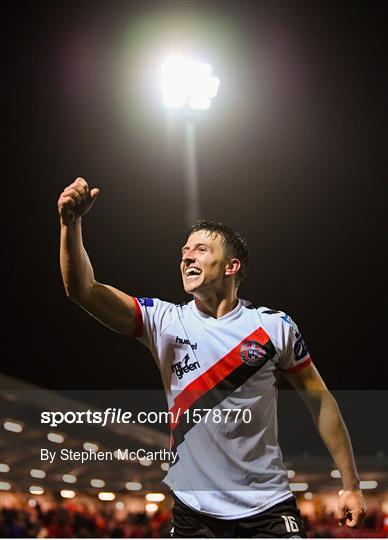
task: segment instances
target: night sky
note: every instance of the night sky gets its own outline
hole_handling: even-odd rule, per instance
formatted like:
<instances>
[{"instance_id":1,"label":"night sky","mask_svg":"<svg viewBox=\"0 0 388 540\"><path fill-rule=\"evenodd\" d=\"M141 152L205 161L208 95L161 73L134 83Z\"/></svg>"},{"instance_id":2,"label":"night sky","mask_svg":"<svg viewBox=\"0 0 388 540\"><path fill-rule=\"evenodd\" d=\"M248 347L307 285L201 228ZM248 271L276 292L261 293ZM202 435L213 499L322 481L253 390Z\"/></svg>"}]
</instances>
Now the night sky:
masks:
<instances>
[{"instance_id":1,"label":"night sky","mask_svg":"<svg viewBox=\"0 0 388 540\"><path fill-rule=\"evenodd\" d=\"M211 63L221 83L218 97L197 122L198 160L202 217L230 224L247 239L251 253L251 271L239 294L257 304L286 311L299 324L313 358L329 387L336 389L382 389L387 387L386 327L383 264L385 256L383 202L386 165L384 133L386 50L385 2L221 1L196 2L104 1L19 3L5 8L3 23L3 149L7 161L2 182L5 208L3 255L3 310L5 330L0 371L38 385L53 388L160 388L159 374L150 353L138 343L118 335L103 327L65 297L58 265L59 226L56 202L62 189L80 175L102 192L84 223L84 240L98 280L137 296L152 296L175 302L186 301L179 274L180 249L185 241L182 122L178 113L169 116L160 102L156 80L160 61L172 46L181 46Z\"/></svg>"}]
</instances>

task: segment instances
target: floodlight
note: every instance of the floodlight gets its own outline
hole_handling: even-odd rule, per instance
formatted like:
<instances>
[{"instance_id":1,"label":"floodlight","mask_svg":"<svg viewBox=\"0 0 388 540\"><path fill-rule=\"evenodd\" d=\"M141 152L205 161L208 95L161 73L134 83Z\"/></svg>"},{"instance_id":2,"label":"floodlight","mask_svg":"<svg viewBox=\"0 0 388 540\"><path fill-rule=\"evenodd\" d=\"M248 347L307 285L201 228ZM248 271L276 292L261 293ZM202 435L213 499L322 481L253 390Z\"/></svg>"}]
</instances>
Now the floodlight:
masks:
<instances>
[{"instance_id":1,"label":"floodlight","mask_svg":"<svg viewBox=\"0 0 388 540\"><path fill-rule=\"evenodd\" d=\"M220 83L217 77L212 76L212 68L208 63L204 63L181 55L174 55L165 59L162 65L161 84L162 96L162 100L165 106L171 108L179 108L188 107L195 110L204 110L209 108L211 104L211 98L214 98L217 94Z\"/></svg>"},{"instance_id":2,"label":"floodlight","mask_svg":"<svg viewBox=\"0 0 388 540\"><path fill-rule=\"evenodd\" d=\"M308 487L308 484L304 482L301 482L297 483L291 483L289 484L291 491L307 491Z\"/></svg>"},{"instance_id":3,"label":"floodlight","mask_svg":"<svg viewBox=\"0 0 388 540\"><path fill-rule=\"evenodd\" d=\"M38 469L33 469L30 471L30 475L34 478L45 478L46 476L46 472L42 470Z\"/></svg>"},{"instance_id":4,"label":"floodlight","mask_svg":"<svg viewBox=\"0 0 388 540\"><path fill-rule=\"evenodd\" d=\"M165 500L165 495L161 493L147 493L145 497L148 502L160 502L164 500Z\"/></svg>"},{"instance_id":5,"label":"floodlight","mask_svg":"<svg viewBox=\"0 0 388 540\"><path fill-rule=\"evenodd\" d=\"M23 429L23 425L15 421L5 421L3 425L4 429L15 433L20 433Z\"/></svg>"},{"instance_id":6,"label":"floodlight","mask_svg":"<svg viewBox=\"0 0 388 540\"><path fill-rule=\"evenodd\" d=\"M113 501L116 497L116 495L112 492L101 492L98 494L98 498L103 501Z\"/></svg>"},{"instance_id":7,"label":"floodlight","mask_svg":"<svg viewBox=\"0 0 388 540\"><path fill-rule=\"evenodd\" d=\"M98 488L103 488L105 486L105 482L103 480L99 479L93 479L90 481L90 485L93 487Z\"/></svg>"},{"instance_id":8,"label":"floodlight","mask_svg":"<svg viewBox=\"0 0 388 540\"><path fill-rule=\"evenodd\" d=\"M142 484L138 482L127 482L126 485L125 485L128 490L133 491L137 491L142 489Z\"/></svg>"},{"instance_id":9,"label":"floodlight","mask_svg":"<svg viewBox=\"0 0 388 540\"><path fill-rule=\"evenodd\" d=\"M75 492L72 490L61 490L60 495L64 498L74 498L75 496Z\"/></svg>"},{"instance_id":10,"label":"floodlight","mask_svg":"<svg viewBox=\"0 0 388 540\"><path fill-rule=\"evenodd\" d=\"M64 474L62 477L63 482L70 483L75 483L77 481L77 477L73 475L69 474Z\"/></svg>"},{"instance_id":11,"label":"floodlight","mask_svg":"<svg viewBox=\"0 0 388 540\"><path fill-rule=\"evenodd\" d=\"M44 494L44 489L40 486L30 486L29 490L31 494L36 495L40 495Z\"/></svg>"},{"instance_id":12,"label":"floodlight","mask_svg":"<svg viewBox=\"0 0 388 540\"><path fill-rule=\"evenodd\" d=\"M64 436L60 434L50 432L52 433L48 433L47 438L49 441L60 444L64 442Z\"/></svg>"}]
</instances>

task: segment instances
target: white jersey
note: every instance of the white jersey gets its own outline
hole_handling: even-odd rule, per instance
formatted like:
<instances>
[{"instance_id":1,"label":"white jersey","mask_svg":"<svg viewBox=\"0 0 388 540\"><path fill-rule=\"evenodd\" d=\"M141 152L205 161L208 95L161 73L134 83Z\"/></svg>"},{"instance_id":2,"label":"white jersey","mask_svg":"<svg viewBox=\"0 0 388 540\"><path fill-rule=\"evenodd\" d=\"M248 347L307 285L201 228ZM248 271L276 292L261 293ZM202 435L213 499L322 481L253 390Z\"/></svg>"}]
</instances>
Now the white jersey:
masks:
<instances>
[{"instance_id":1,"label":"white jersey","mask_svg":"<svg viewBox=\"0 0 388 540\"><path fill-rule=\"evenodd\" d=\"M311 361L306 345L295 323L283 312L255 306L244 300L239 300L235 309L216 320L197 309L194 300L187 304L177 305L157 299L135 298L137 310L137 325L136 336L149 348L159 367L171 415L171 447L178 452L178 458L170 468L164 481L181 501L196 511L222 519L236 519L257 514L291 496L287 473L277 439L277 379L281 371L295 372L307 366Z\"/></svg>"}]
</instances>

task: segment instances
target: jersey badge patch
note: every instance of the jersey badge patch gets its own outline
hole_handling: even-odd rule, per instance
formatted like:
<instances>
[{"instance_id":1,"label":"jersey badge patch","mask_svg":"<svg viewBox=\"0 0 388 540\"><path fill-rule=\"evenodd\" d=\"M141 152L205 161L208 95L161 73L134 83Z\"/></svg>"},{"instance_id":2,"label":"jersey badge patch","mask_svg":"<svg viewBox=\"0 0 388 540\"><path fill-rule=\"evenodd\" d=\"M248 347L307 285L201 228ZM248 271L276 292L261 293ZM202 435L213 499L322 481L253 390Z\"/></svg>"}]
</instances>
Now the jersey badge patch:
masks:
<instances>
[{"instance_id":1,"label":"jersey badge patch","mask_svg":"<svg viewBox=\"0 0 388 540\"><path fill-rule=\"evenodd\" d=\"M300 360L307 355L308 355L308 351L307 346L302 336L300 334L294 346L294 351L295 359L296 361Z\"/></svg>"},{"instance_id":2,"label":"jersey badge patch","mask_svg":"<svg viewBox=\"0 0 388 540\"><path fill-rule=\"evenodd\" d=\"M284 321L290 325L293 332L296 336L297 337L300 335L298 327L296 324L291 318L289 315L285 314L285 315L281 317Z\"/></svg>"},{"instance_id":3,"label":"jersey badge patch","mask_svg":"<svg viewBox=\"0 0 388 540\"><path fill-rule=\"evenodd\" d=\"M267 351L257 342L253 340L246 340L242 345L240 351L240 355L243 362L251 366L257 366L266 359Z\"/></svg>"},{"instance_id":4,"label":"jersey badge patch","mask_svg":"<svg viewBox=\"0 0 388 540\"><path fill-rule=\"evenodd\" d=\"M152 307L154 306L154 302L152 298L140 297L141 298L137 298L137 299L142 306L145 307Z\"/></svg>"}]
</instances>

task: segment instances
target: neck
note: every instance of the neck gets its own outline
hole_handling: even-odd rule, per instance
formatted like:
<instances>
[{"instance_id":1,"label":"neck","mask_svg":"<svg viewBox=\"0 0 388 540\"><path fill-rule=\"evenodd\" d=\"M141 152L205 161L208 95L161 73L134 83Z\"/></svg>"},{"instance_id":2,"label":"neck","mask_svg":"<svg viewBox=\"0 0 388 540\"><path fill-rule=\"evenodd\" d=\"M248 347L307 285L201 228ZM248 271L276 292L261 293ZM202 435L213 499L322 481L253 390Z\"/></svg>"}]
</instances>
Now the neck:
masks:
<instances>
[{"instance_id":1,"label":"neck","mask_svg":"<svg viewBox=\"0 0 388 540\"><path fill-rule=\"evenodd\" d=\"M237 290L235 289L227 294L224 293L222 296L218 296L217 293L202 295L198 296L194 294L194 300L197 308L204 313L216 319L217 319L225 315L231 311L235 308L238 302L237 294Z\"/></svg>"}]
</instances>

